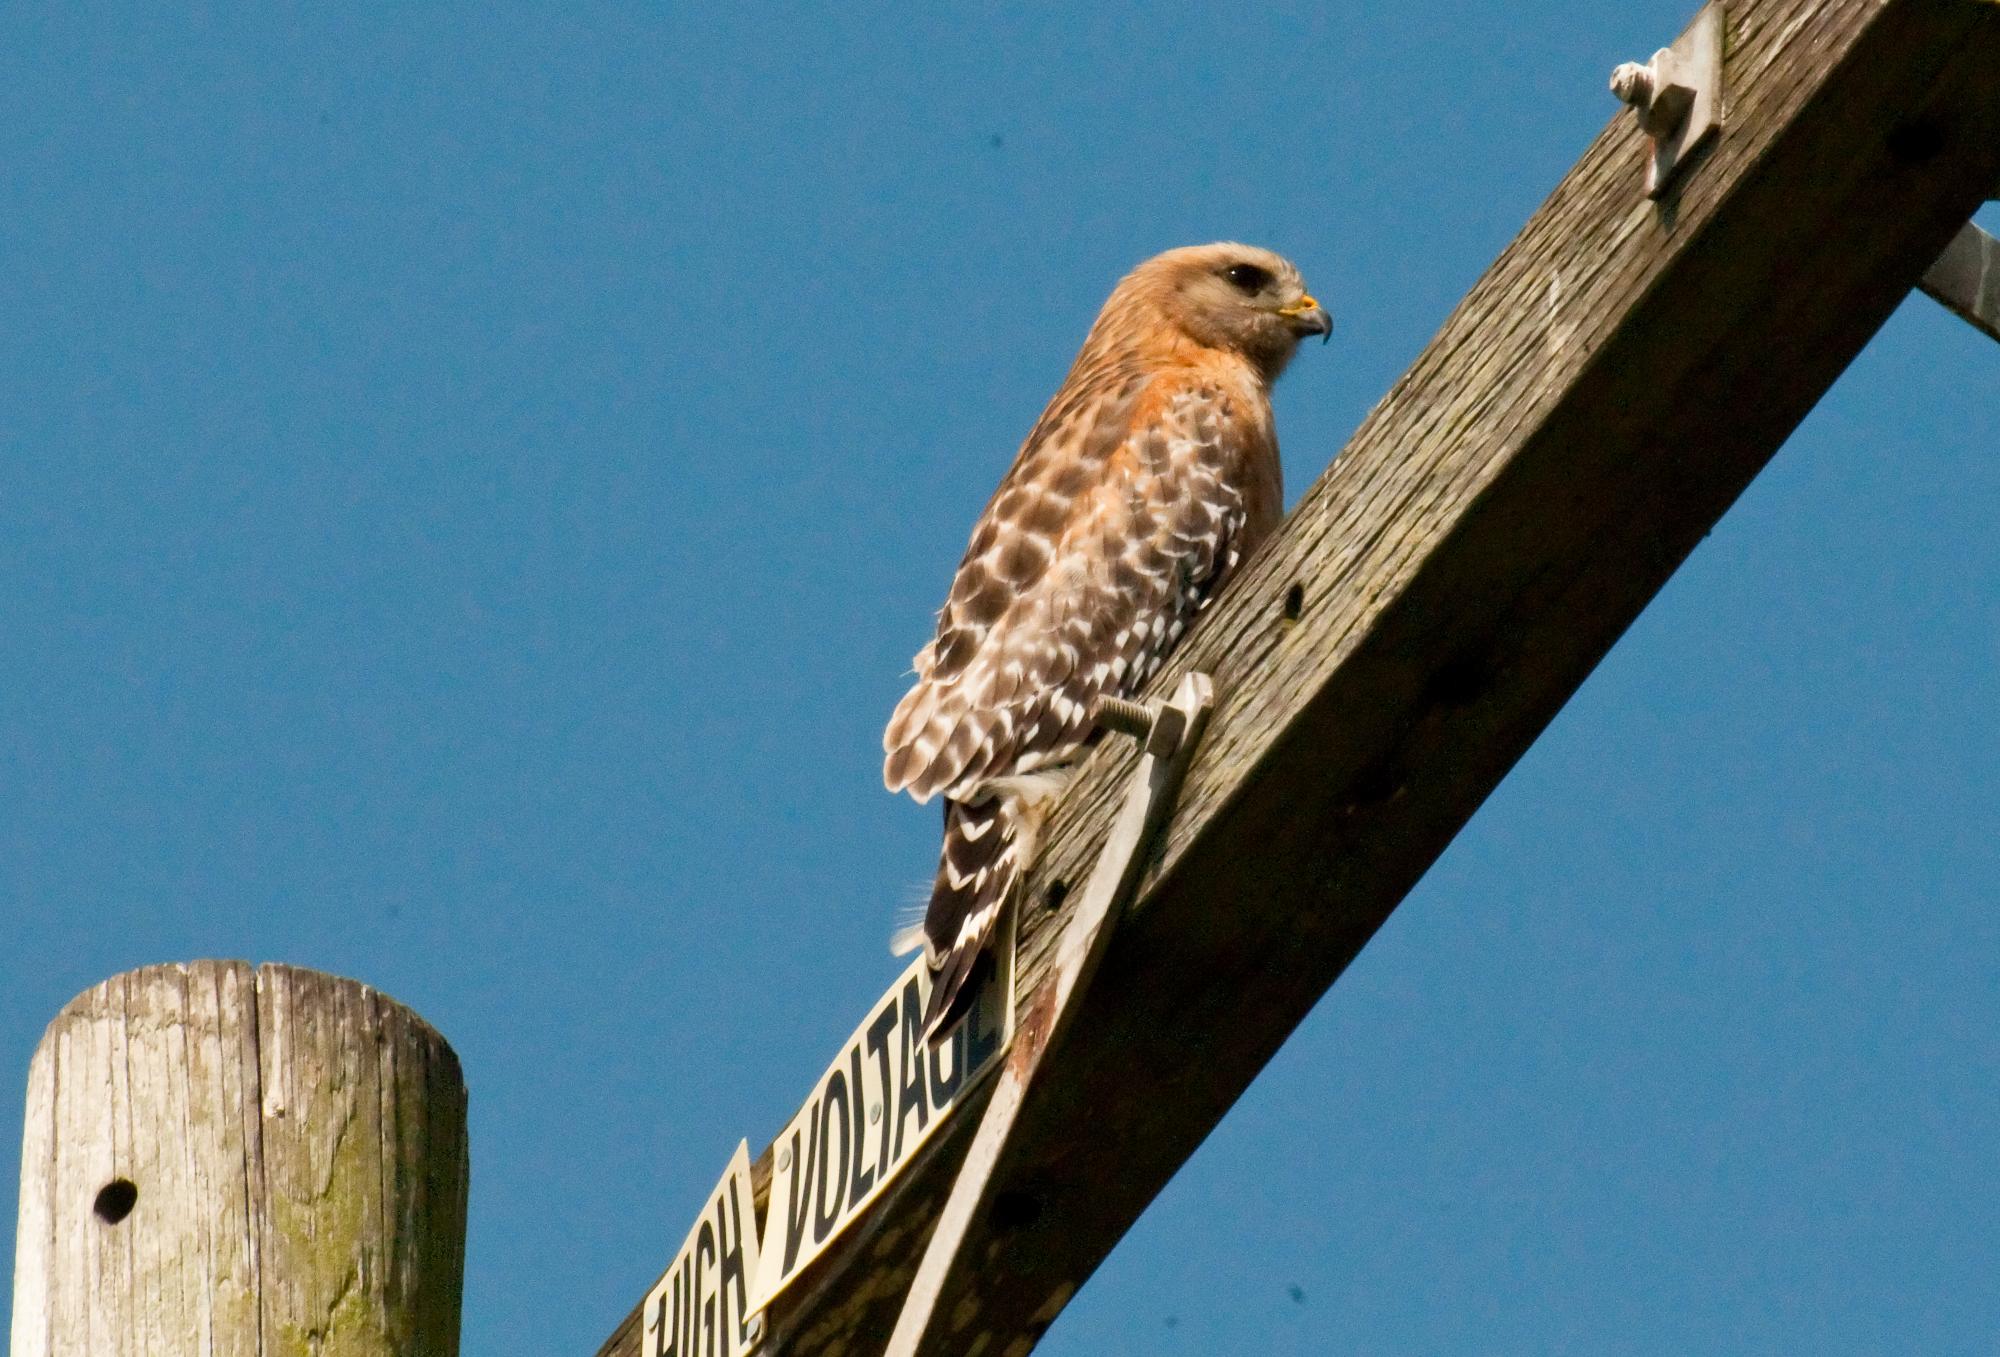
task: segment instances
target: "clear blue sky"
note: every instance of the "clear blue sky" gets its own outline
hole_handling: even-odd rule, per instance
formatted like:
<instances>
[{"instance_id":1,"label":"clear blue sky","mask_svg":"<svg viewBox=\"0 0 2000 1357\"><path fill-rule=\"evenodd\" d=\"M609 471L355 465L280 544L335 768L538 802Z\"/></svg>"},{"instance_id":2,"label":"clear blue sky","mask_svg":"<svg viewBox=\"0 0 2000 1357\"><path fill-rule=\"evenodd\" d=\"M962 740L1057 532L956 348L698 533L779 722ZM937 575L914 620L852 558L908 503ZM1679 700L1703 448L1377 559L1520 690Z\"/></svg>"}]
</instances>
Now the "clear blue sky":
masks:
<instances>
[{"instance_id":1,"label":"clear blue sky","mask_svg":"<svg viewBox=\"0 0 2000 1357\"><path fill-rule=\"evenodd\" d=\"M125 967L209 955L285 961L365 978L433 1020L465 1060L475 1137L464 1351L587 1354L651 1281L739 1136L764 1144L894 969L883 940L932 865L936 815L880 792L878 736L977 511L1117 275L1160 247L1233 236L1290 253L1337 318L1333 345L1302 353L1277 402L1295 498L1612 113L1605 73L1671 38L1693 0L1614 5L1311 4L1284 11L705 6L60 6L10 17L0 65L0 987L0 1144L17 1144L26 1064L42 1026L74 992ZM1587 685L1052 1330L1048 1354L1991 1352L2000 1337L2000 724L2000 349L1919 297L1899 313Z\"/></svg>"}]
</instances>

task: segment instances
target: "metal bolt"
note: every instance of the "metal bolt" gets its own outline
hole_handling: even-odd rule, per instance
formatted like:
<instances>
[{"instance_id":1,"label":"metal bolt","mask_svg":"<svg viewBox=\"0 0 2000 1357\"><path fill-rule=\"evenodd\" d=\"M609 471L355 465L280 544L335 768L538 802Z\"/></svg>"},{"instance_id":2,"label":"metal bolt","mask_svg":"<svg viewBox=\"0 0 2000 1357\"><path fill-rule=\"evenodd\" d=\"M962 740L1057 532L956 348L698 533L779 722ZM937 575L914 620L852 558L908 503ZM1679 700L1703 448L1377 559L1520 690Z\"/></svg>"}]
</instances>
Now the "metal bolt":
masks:
<instances>
[{"instance_id":1,"label":"metal bolt","mask_svg":"<svg viewBox=\"0 0 2000 1357\"><path fill-rule=\"evenodd\" d=\"M784 1171L790 1169L792 1157L789 1146L780 1148L777 1158L777 1166L780 1171Z\"/></svg>"},{"instance_id":2,"label":"metal bolt","mask_svg":"<svg viewBox=\"0 0 2000 1357\"><path fill-rule=\"evenodd\" d=\"M1125 734L1144 740L1151 731L1155 714L1146 704L1112 696L1101 696L1097 700L1093 714L1094 723L1100 728Z\"/></svg>"},{"instance_id":3,"label":"metal bolt","mask_svg":"<svg viewBox=\"0 0 2000 1357\"><path fill-rule=\"evenodd\" d=\"M1679 60L1671 49L1661 49L1645 64L1627 62L1615 68L1610 78L1610 88L1616 97L1636 110L1641 128L1649 135L1658 138L1671 136L1686 117L1694 102L1695 91L1678 78Z\"/></svg>"},{"instance_id":4,"label":"metal bolt","mask_svg":"<svg viewBox=\"0 0 2000 1357\"><path fill-rule=\"evenodd\" d=\"M1658 79L1652 68L1652 62L1625 62L1612 71L1612 92L1622 104L1632 104L1632 108L1644 108L1652 103L1652 91Z\"/></svg>"},{"instance_id":5,"label":"metal bolt","mask_svg":"<svg viewBox=\"0 0 2000 1357\"><path fill-rule=\"evenodd\" d=\"M1644 109L1652 103L1657 76L1651 64L1628 62L1616 67L1610 76L1610 87L1615 96L1623 102L1636 108Z\"/></svg>"}]
</instances>

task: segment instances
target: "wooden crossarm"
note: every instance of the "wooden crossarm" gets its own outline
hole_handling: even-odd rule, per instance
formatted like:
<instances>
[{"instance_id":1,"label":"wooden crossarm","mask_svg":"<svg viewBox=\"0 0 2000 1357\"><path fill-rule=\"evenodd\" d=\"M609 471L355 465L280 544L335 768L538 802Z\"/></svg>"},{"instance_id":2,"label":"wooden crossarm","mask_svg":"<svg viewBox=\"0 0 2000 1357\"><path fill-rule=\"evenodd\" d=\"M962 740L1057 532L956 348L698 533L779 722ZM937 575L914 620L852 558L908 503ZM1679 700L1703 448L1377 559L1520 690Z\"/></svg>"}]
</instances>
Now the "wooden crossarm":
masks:
<instances>
[{"instance_id":1,"label":"wooden crossarm","mask_svg":"<svg viewBox=\"0 0 2000 1357\"><path fill-rule=\"evenodd\" d=\"M1028 1087L995 1177L994 1209L969 1227L963 1250L978 1265L938 1298L947 1325L925 1353L991 1357L1024 1354L1631 622L1913 287L2000 176L2000 5L1988 0L1738 0L1727 7L1725 125L1655 203L1643 196L1647 146L1630 112L1619 112L1369 417L1283 527L1185 643L1155 692L1195 669L1215 674L1218 705L1172 823L1061 1048ZM856 1231L773 1309L782 1357L880 1353L980 1109L973 1104ZM1031 1012L1070 906L1043 907L1090 873L1134 757L1107 746L1058 809L1022 921L1017 1007ZM637 1354L629 1319L602 1351Z\"/></svg>"}]
</instances>

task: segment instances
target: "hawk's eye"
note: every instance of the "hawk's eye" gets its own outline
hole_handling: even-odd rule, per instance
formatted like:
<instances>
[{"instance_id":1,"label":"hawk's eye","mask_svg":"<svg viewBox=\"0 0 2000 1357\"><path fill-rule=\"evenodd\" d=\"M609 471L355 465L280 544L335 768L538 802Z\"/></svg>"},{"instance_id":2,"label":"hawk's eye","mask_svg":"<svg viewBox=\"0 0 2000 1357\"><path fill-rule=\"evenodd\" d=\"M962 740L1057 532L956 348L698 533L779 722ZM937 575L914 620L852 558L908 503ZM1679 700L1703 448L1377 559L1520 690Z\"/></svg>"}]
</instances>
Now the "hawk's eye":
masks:
<instances>
[{"instance_id":1,"label":"hawk's eye","mask_svg":"<svg viewBox=\"0 0 2000 1357\"><path fill-rule=\"evenodd\" d=\"M1224 276L1232 285L1248 295L1254 295L1273 283L1273 275L1267 270L1256 265L1240 263L1225 268Z\"/></svg>"}]
</instances>

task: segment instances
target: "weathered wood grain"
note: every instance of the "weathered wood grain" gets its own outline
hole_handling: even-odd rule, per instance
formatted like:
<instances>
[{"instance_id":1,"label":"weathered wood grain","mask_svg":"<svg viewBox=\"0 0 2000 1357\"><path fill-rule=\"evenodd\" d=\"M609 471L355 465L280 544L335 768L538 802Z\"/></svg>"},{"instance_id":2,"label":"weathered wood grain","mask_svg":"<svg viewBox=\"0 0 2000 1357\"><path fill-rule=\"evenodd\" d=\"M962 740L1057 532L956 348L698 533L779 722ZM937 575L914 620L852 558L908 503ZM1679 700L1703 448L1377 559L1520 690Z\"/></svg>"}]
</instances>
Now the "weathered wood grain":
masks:
<instances>
[{"instance_id":1,"label":"weathered wood grain","mask_svg":"<svg viewBox=\"0 0 2000 1357\"><path fill-rule=\"evenodd\" d=\"M1190 668L1216 674L1220 705L1132 914L1121 926L1065 1047L1030 1087L996 1182L1007 1207L973 1229L939 1310L954 1322L931 1351L969 1357L1024 1354L1635 617L1899 303L2000 176L2000 7L1989 0L1741 0L1728 6L1726 129L1656 204L1642 196L1646 146L1630 115L1615 116L1154 684L1163 692ZM850 1243L821 1260L828 1280L783 1298L770 1317L782 1357L879 1353L965 1137L942 1140ZM1041 908L1054 883L1083 881L1116 807L1131 755L1110 743L1055 816L1023 921L1017 1004L1025 1011L1044 984L1065 911ZM601 1352L637 1353L629 1320Z\"/></svg>"},{"instance_id":2,"label":"weathered wood grain","mask_svg":"<svg viewBox=\"0 0 2000 1357\"><path fill-rule=\"evenodd\" d=\"M1205 730L1212 703L1212 686L1206 674L1184 674L1171 699L1150 716L1138 711L1137 734L1142 752L1118 817L1066 922L1048 982L1035 992L1036 1007L1020 1016L1007 1056L981 1118L903 1300L886 1349L886 1357L908 1357L927 1348L942 1319L937 1306L970 1231L985 1220L996 1205L992 1173L1002 1162L1019 1112L1043 1062L1059 1059L1062 1042L1076 1013L1072 1003L1086 993L1145 868L1144 850L1171 812L1173 798Z\"/></svg>"},{"instance_id":3,"label":"weathered wood grain","mask_svg":"<svg viewBox=\"0 0 2000 1357\"><path fill-rule=\"evenodd\" d=\"M11 1349L15 1357L95 1357L114 1352L170 1357L288 1354L449 1357L457 1351L467 1184L466 1097L456 1057L441 1037L415 1015L363 984L290 967L207 961L145 968L109 979L74 999L52 1022L31 1063L24 1144Z\"/></svg>"}]
</instances>

